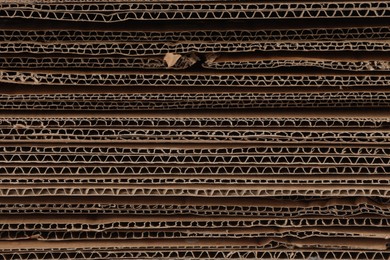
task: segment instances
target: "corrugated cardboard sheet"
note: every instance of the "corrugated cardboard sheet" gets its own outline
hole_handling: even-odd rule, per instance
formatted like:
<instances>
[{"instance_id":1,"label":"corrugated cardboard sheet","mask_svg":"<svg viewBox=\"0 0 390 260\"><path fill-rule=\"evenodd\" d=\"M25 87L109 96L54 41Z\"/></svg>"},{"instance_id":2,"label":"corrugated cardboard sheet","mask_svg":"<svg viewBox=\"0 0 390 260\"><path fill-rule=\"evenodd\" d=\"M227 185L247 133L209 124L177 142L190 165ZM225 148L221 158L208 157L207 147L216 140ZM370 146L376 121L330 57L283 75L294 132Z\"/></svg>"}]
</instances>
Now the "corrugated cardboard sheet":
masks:
<instances>
[{"instance_id":1,"label":"corrugated cardboard sheet","mask_svg":"<svg viewBox=\"0 0 390 260\"><path fill-rule=\"evenodd\" d=\"M0 0L0 256L7 259L390 259L390 1L346 0L287 1L169 0Z\"/></svg>"}]
</instances>

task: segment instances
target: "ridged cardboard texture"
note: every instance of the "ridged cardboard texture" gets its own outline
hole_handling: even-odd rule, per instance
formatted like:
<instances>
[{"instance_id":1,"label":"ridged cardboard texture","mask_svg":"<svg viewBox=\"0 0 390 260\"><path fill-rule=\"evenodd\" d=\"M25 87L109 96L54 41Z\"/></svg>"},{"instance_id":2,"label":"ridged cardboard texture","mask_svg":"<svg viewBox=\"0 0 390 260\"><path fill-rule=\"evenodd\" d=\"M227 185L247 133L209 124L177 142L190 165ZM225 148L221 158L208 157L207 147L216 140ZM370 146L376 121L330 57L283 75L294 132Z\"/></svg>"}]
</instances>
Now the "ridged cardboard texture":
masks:
<instances>
[{"instance_id":1,"label":"ridged cardboard texture","mask_svg":"<svg viewBox=\"0 0 390 260\"><path fill-rule=\"evenodd\" d=\"M344 108L363 107L388 108L390 105L390 92L373 92L367 90L362 92L348 91L342 91L315 93L310 92L272 93L236 93L232 92L216 93L135 93L134 94L128 93L82 93L24 94L0 94L1 110L14 111L32 110L41 111L47 110L66 111L84 110L115 111L138 110L142 111L159 110L174 110L237 109L281 108L314 108L335 107Z\"/></svg>"},{"instance_id":2,"label":"ridged cardboard texture","mask_svg":"<svg viewBox=\"0 0 390 260\"><path fill-rule=\"evenodd\" d=\"M165 0L2 0L0 4L0 255L5 259L309 259L389 259L390 217L390 84L389 27L390 1L340 0L295 1Z\"/></svg>"},{"instance_id":3,"label":"ridged cardboard texture","mask_svg":"<svg viewBox=\"0 0 390 260\"><path fill-rule=\"evenodd\" d=\"M0 7L0 18L17 18L51 20L68 21L91 22L116 22L130 20L197 20L204 19L208 20L231 19L298 19L303 18L307 19L322 18L353 18L388 17L390 14L388 13L389 1L329 1L306 2L295 1L286 3L282 3L278 1L267 3L254 3L249 1L245 1L234 3L223 1L208 0L195 3L185 1L181 2L161 1L147 1L143 2L135 1L111 1L107 2L99 1L94 1L90 4L84 5L80 2L52 1L16 1L19 3L13 3L13 1L5 1Z\"/></svg>"}]
</instances>

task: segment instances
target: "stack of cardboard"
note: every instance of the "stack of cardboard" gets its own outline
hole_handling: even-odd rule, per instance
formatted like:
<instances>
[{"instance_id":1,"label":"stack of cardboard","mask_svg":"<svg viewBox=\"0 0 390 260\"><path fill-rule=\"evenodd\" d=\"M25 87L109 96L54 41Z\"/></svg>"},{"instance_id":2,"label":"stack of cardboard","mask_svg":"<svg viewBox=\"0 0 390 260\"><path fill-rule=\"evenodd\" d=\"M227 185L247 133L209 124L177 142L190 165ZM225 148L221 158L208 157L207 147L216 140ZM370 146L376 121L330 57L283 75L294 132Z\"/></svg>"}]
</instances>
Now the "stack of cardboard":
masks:
<instances>
[{"instance_id":1,"label":"stack of cardboard","mask_svg":"<svg viewBox=\"0 0 390 260\"><path fill-rule=\"evenodd\" d=\"M0 255L7 259L389 259L390 210L390 1L336 0L299 1L157 0L1 0L0 8Z\"/></svg>"}]
</instances>

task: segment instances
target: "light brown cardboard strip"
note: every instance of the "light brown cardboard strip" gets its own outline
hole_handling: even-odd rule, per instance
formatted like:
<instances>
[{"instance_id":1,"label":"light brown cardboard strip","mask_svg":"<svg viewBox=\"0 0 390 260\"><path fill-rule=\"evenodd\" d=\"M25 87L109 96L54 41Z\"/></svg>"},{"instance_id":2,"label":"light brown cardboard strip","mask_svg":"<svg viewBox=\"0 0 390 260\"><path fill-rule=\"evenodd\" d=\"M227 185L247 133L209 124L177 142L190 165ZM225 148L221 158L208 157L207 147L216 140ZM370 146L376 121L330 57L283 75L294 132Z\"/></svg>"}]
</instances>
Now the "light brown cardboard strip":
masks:
<instances>
[{"instance_id":1,"label":"light brown cardboard strip","mask_svg":"<svg viewBox=\"0 0 390 260\"><path fill-rule=\"evenodd\" d=\"M185 185L147 185L143 184L135 185L73 185L58 185L50 184L23 185L19 184L15 185L10 185L4 184L0 190L0 196L24 197L35 196L187 196L206 197L210 196L221 197L235 197L239 196L246 197L262 197L285 196L323 196L328 197L361 196L374 196L390 198L390 189L389 185L367 185L363 186L353 185L298 185L283 184L257 185L250 184L246 185L221 185L205 184L197 185L193 184Z\"/></svg>"},{"instance_id":2,"label":"light brown cardboard strip","mask_svg":"<svg viewBox=\"0 0 390 260\"><path fill-rule=\"evenodd\" d=\"M0 241L0 249L40 249L75 248L82 249L106 247L117 248L117 249L124 248L144 249L159 248L163 247L167 249L178 248L226 248L237 246L245 247L249 246L254 248L266 245L273 241L294 246L298 248L314 246L318 246L326 248L332 247L337 248L343 248L366 250L387 250L387 240L371 238L349 238L345 239L341 238L337 239L332 238L310 239L285 239L267 238L265 239L168 239L164 240L158 239L151 239L146 242L138 240L95 241L68 241L64 242L56 241L55 242L26 240L22 241Z\"/></svg>"},{"instance_id":3,"label":"light brown cardboard strip","mask_svg":"<svg viewBox=\"0 0 390 260\"><path fill-rule=\"evenodd\" d=\"M390 116L385 109L336 109L319 108L314 111L311 109L294 109L294 112L290 109L284 109L272 110L268 109L236 110L225 111L221 110L209 111L176 111L172 112L168 111L119 111L101 112L97 117L96 112L83 111L83 112L56 111L36 112L22 111L18 112L14 111L9 111L6 113L0 110L0 118L57 118L111 118L115 119L120 118L147 118L184 119L196 119L211 118L215 119L238 118L247 118L251 119L268 118L275 118L323 119L345 119L349 120L360 119L369 121L376 120L389 120Z\"/></svg>"},{"instance_id":4,"label":"light brown cardboard strip","mask_svg":"<svg viewBox=\"0 0 390 260\"><path fill-rule=\"evenodd\" d=\"M38 5L32 10L29 8L29 4L38 2L22 2L10 5L8 1L2 4L1 8L6 11L0 17L4 19L15 19L60 21L112 23L124 21L143 20L151 21L166 20L178 21L189 20L216 20L239 19L247 19L254 20L258 19L267 20L284 19L288 20L295 19L323 19L336 18L342 19L351 18L373 18L388 17L387 12L379 12L388 8L388 1L365 1L359 0L335 1L299 2L295 1L286 3L277 1L275 2L271 1L266 3L254 3L250 1L245 1L234 4L227 4L223 1L201 1L197 3L189 2L169 2L157 3L153 1L145 3L140 6L133 3L114 2L102 4L101 0L94 3L95 7L93 10L77 8L82 4L78 2L65 3L52 2L44 8ZM359 7L364 3L365 8L362 12ZM297 4L300 4L300 9L296 8ZM54 13L58 15L51 15Z\"/></svg>"}]
</instances>

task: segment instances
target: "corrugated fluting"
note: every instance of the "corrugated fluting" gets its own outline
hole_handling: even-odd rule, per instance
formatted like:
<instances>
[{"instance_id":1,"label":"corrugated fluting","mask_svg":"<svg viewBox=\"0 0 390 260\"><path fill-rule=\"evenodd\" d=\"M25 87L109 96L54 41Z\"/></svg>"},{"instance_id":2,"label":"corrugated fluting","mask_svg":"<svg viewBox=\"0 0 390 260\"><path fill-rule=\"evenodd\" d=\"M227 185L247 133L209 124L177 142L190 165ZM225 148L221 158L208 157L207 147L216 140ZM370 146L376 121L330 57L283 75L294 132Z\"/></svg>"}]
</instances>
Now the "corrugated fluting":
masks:
<instances>
[{"instance_id":1,"label":"corrugated fluting","mask_svg":"<svg viewBox=\"0 0 390 260\"><path fill-rule=\"evenodd\" d=\"M46 259L301 259L390 259L390 1L360 0L269 0L265 1L199 0L0 0L0 257L5 260Z\"/></svg>"}]
</instances>

